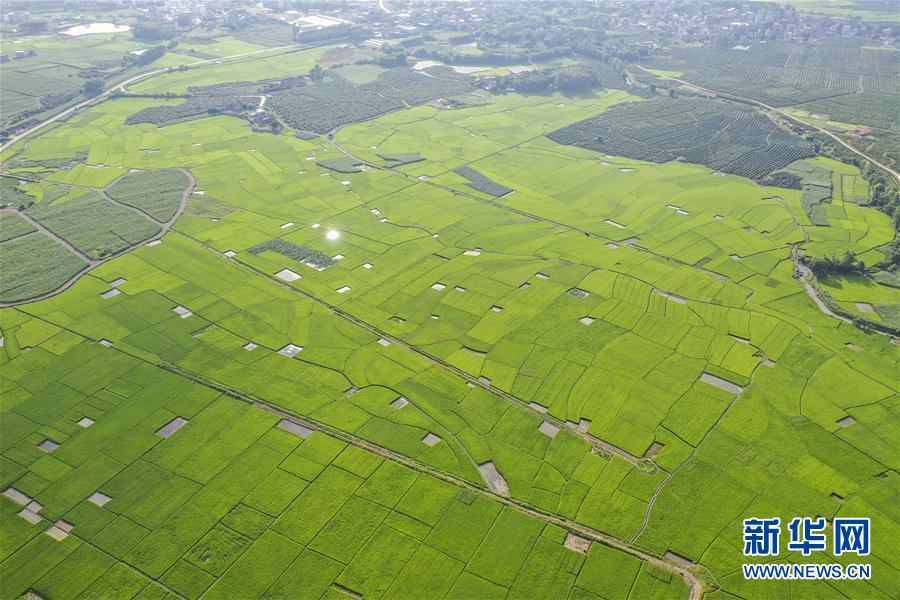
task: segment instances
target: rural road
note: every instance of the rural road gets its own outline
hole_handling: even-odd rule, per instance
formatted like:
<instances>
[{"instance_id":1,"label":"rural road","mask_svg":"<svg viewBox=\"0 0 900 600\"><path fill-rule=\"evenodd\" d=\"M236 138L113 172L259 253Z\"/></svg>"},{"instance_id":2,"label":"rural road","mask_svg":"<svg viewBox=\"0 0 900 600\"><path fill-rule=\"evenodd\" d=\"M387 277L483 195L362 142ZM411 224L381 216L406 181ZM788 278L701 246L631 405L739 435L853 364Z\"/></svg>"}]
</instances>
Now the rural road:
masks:
<instances>
[{"instance_id":1,"label":"rural road","mask_svg":"<svg viewBox=\"0 0 900 600\"><path fill-rule=\"evenodd\" d=\"M96 96L89 98L50 117L28 129L11 137L0 146L0 153L16 143L48 125L72 114L84 108L100 102L108 97L113 93L124 90L127 86L137 81L169 72L169 67L138 74L104 91ZM219 63L223 61L262 53L299 47L299 43L284 46L269 48L226 56L213 59L208 59L187 63L186 67L196 67L204 64Z\"/></svg>"},{"instance_id":2,"label":"rural road","mask_svg":"<svg viewBox=\"0 0 900 600\"><path fill-rule=\"evenodd\" d=\"M812 270L801 262L798 255L794 261L800 275L800 279L807 293L822 312L827 315L847 323L852 323L851 320L840 315L831 310L817 295L814 287L810 282L812 274ZM792 249L792 259L794 256L796 249Z\"/></svg>"},{"instance_id":3,"label":"rural road","mask_svg":"<svg viewBox=\"0 0 900 600\"><path fill-rule=\"evenodd\" d=\"M759 101L735 95L727 92L723 92L703 87L685 80L669 76L659 75L640 65L636 65L641 69L655 76L684 84L700 90L726 98L730 98L755 105L780 115L790 120L800 123L806 127L816 130L827 135L849 150L870 162L891 175L900 183L900 173L865 154L844 141L839 137L831 132L821 127L808 123L797 117L786 113L774 107Z\"/></svg>"}]
</instances>

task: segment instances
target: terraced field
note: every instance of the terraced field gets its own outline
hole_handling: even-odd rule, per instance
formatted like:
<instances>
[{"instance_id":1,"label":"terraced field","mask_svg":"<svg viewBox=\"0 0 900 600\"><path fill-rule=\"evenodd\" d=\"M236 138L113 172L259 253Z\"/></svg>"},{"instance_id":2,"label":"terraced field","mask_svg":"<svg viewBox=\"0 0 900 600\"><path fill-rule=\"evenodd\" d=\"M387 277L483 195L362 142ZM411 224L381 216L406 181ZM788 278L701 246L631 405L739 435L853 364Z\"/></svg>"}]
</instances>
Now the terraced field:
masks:
<instances>
[{"instance_id":1,"label":"terraced field","mask_svg":"<svg viewBox=\"0 0 900 600\"><path fill-rule=\"evenodd\" d=\"M794 251L824 256L851 249L873 265L894 235L890 219L867 204L856 168L822 159L784 165L829 185L819 204L828 221L813 221L803 190L772 187L696 164L645 161L557 143L545 135L643 100L617 89L579 97L496 95L490 105L452 110L417 105L337 129L332 138L254 133L238 118L216 116L160 127L125 119L160 100L120 98L100 103L2 156L39 160L84 150L87 163L44 173L42 183L92 188L162 219L171 206L110 185L134 168L151 174L185 168L197 180L172 228L160 239L103 262L58 295L2 310L4 401L0 421L2 596L35 593L45 598L184 597L686 598L717 590L717 597L841 597L848 582L750 582L740 574L742 519L762 515L872 516L873 579L851 583L856 597L892 598L897 581L896 416L898 352L890 337L867 332L823 313L795 277ZM896 304L895 287L864 289L836 279L822 281L841 303ZM229 80L226 65L149 80L142 89L159 90ZM52 229L55 210L87 215L74 193L25 212ZM95 248L73 233L70 242L87 254ZM783 563L812 560L784 550Z\"/></svg>"}]
</instances>

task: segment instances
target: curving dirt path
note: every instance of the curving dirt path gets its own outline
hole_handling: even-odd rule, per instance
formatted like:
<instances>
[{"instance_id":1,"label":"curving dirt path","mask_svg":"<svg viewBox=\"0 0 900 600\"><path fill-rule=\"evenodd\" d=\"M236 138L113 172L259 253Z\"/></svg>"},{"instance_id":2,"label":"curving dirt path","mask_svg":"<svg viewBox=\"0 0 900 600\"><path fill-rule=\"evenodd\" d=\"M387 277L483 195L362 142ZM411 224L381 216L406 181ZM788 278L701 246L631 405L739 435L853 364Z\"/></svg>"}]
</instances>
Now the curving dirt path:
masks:
<instances>
[{"instance_id":1,"label":"curving dirt path","mask_svg":"<svg viewBox=\"0 0 900 600\"><path fill-rule=\"evenodd\" d=\"M15 212L43 233L87 263L82 269L75 273L61 285L50 291L25 299L9 302L0 302L0 308L16 306L52 297L71 287L76 281L95 267L145 244L162 238L168 231L186 207L189 198L196 186L196 179L190 171L182 168L175 168L187 177L188 184L183 191L179 207L170 219L164 222L158 221L140 209L118 202L108 196L107 189L129 174L124 174L103 188L83 188L95 191L106 200L118 206L129 209L156 225L161 227L160 231L153 235L100 259L92 259L74 246L70 242L36 220L25 212L16 210Z\"/></svg>"},{"instance_id":2,"label":"curving dirt path","mask_svg":"<svg viewBox=\"0 0 900 600\"><path fill-rule=\"evenodd\" d=\"M797 217L785 204L781 198L776 197L776 201L789 213L795 226L803 235L803 242L791 244L790 259L794 264L796 270L799 275L798 279L807 294L822 313L845 323L856 326L852 320L835 312L820 297L818 291L814 284L815 276L811 269L803 263L804 253L801 246L811 241L809 234ZM895 339L893 334L874 326L866 330Z\"/></svg>"}]
</instances>

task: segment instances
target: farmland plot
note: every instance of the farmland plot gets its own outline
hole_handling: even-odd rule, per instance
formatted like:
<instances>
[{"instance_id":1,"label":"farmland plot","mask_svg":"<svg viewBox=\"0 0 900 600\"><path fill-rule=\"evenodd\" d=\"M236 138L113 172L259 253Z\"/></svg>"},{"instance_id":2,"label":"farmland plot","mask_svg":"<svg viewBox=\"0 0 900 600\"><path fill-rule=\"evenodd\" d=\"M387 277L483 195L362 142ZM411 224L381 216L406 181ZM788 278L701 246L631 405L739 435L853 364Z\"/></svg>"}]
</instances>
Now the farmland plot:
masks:
<instances>
[{"instance_id":1,"label":"farmland plot","mask_svg":"<svg viewBox=\"0 0 900 600\"><path fill-rule=\"evenodd\" d=\"M721 171L757 180L794 161L815 155L813 146L779 127L766 116L752 108L720 101L694 98L658 99L616 107L604 114L554 132L548 136L555 141L584 148L656 162L666 162L680 158Z\"/></svg>"},{"instance_id":2,"label":"farmland plot","mask_svg":"<svg viewBox=\"0 0 900 600\"><path fill-rule=\"evenodd\" d=\"M464 77L452 74L424 74L407 69L392 69L383 73L374 81L357 86L338 76L333 76L325 82L302 86L278 92L272 95L271 105L274 110L291 128L318 133L325 133L336 127L367 119L407 106L413 106L445 96L457 95L469 91L471 86Z\"/></svg>"},{"instance_id":3,"label":"farmland plot","mask_svg":"<svg viewBox=\"0 0 900 600\"><path fill-rule=\"evenodd\" d=\"M182 172L174 170L165 171L143 171L127 174L107 190L108 195L116 200L139 209L153 217L156 221L165 222L172 218L178 210L189 183L188 179Z\"/></svg>"},{"instance_id":4,"label":"farmland plot","mask_svg":"<svg viewBox=\"0 0 900 600\"><path fill-rule=\"evenodd\" d=\"M4 84L0 95L4 107L2 121L3 127L40 115L80 97L85 76L103 74L113 65L118 68L123 55L127 52L147 47L143 44L120 34L103 39L87 36L63 40L56 36L30 36L24 39L17 37L15 50L34 53L5 63L0 68ZM10 41L5 53L9 53L14 42Z\"/></svg>"},{"instance_id":5,"label":"farmland plot","mask_svg":"<svg viewBox=\"0 0 900 600\"><path fill-rule=\"evenodd\" d=\"M892 53L869 48L859 42L839 43L835 42L812 46L792 43L754 44L747 50L716 48L682 48L674 51L670 59L659 59L659 64L686 66L684 78L713 89L720 89L723 85L741 95L758 99L777 106L791 105L804 102L814 102L823 98L847 98L855 93L860 94L859 99L864 103L867 95L898 94L898 77L895 71Z\"/></svg>"},{"instance_id":6,"label":"farmland plot","mask_svg":"<svg viewBox=\"0 0 900 600\"><path fill-rule=\"evenodd\" d=\"M371 118L385 112L401 108L404 104L398 99L388 98L371 91L360 89L340 79L336 79L331 81L274 93L270 102L272 108L291 128L319 133L325 133L338 126Z\"/></svg>"},{"instance_id":7,"label":"farmland plot","mask_svg":"<svg viewBox=\"0 0 900 600\"><path fill-rule=\"evenodd\" d=\"M36 228L30 223L14 213L0 215L0 242L4 242L30 233L36 231Z\"/></svg>"},{"instance_id":8,"label":"farmland plot","mask_svg":"<svg viewBox=\"0 0 900 600\"><path fill-rule=\"evenodd\" d=\"M895 166L898 160L896 138L899 125L895 108L900 88L900 79L896 71L896 52L866 45L863 40L824 40L814 45L786 43L752 44L745 50L734 48L678 48L669 56L655 59L652 65L679 70L680 78L713 90L729 92L777 107L793 107L817 115L826 115L829 119L862 127L870 132L863 143L851 137L846 138L851 144L870 147L880 158Z\"/></svg>"},{"instance_id":9,"label":"farmland plot","mask_svg":"<svg viewBox=\"0 0 900 600\"><path fill-rule=\"evenodd\" d=\"M57 288L88 264L43 233L34 232L3 241L0 245L0 257L4 265L0 279L0 302L11 302L33 297Z\"/></svg>"},{"instance_id":10,"label":"farmland plot","mask_svg":"<svg viewBox=\"0 0 900 600\"><path fill-rule=\"evenodd\" d=\"M67 202L59 204L39 204L29 209L28 214L92 258L101 258L122 250L153 236L160 231L160 227L144 217L131 210L115 205L92 191Z\"/></svg>"},{"instance_id":11,"label":"farmland plot","mask_svg":"<svg viewBox=\"0 0 900 600\"><path fill-rule=\"evenodd\" d=\"M580 574L585 556L563 546L566 530L478 493L392 461L316 430L306 440L277 426L278 417L161 370L130 355L86 341L54 327L43 326L19 313L4 330L13 342L39 344L49 370L79 390L77 400L47 408L44 400L59 384L29 385L30 392L14 384L28 375L27 354L11 360L4 371L16 387L16 406L5 414L5 422L17 421L5 439L20 462L7 461L2 474L14 496L38 502L36 524L13 515L4 527L10 536L3 572L3 593L67 596L112 589L122 594L161 593L160 583L187 597L260 597L264 592L293 595L298 590L317 596L342 590L368 596L418 593L500 595L519 588L547 587L566 594L575 589L627 595L631 582L623 577L611 582ZM37 428L25 424L39 413L53 426L59 459L25 459ZM165 440L149 430L173 413L190 417L190 423ZM637 558L592 543L589 556L610 554L627 565L641 562ZM686 595L685 584L676 576L661 588L670 598ZM44 532L49 522L66 522L65 538L58 542ZM90 413L92 426L71 428L75 416ZM0 500L7 509L19 508L8 494ZM74 369L70 360L77 356L82 364ZM496 552L505 556L499 569Z\"/></svg>"},{"instance_id":12,"label":"farmland plot","mask_svg":"<svg viewBox=\"0 0 900 600\"><path fill-rule=\"evenodd\" d=\"M402 100L408 105L413 106L443 97L449 97L459 95L469 91L473 88L467 77L459 75L449 69L435 67L422 72L409 69L393 69L380 74L375 81L362 85L362 89Z\"/></svg>"},{"instance_id":13,"label":"farmland plot","mask_svg":"<svg viewBox=\"0 0 900 600\"><path fill-rule=\"evenodd\" d=\"M122 124L144 101L116 100L89 111L94 134L112 141L91 146L92 160L121 168L165 169L189 163L212 201L180 219L172 236L109 262L59 296L2 314L14 406L4 409L4 425L28 451L48 438L60 446L50 455L4 449L10 484L45 503L47 519L72 519L75 533L98 527L97 546L186 595L286 594L298 588L377 595L542 595L685 596L679 578L594 543L584 555L565 532L491 500L479 468L491 462L509 486L509 498L647 547L660 556L670 551L711 569L725 593L777 595L775 583L752 589L731 573L742 555L735 539L743 518L757 512L835 515L851 510L877 515L873 527L892 528L891 475L879 476L897 453L890 436L898 354L890 342L822 315L794 279L789 246L804 239L791 214L806 226L800 191L762 186L741 177L715 175L699 165L649 163L554 143L541 134L584 119L628 95L606 91L590 99L505 96L489 107L444 111L422 106L342 129L336 143L376 165L387 154L418 152L427 160L402 166L412 177L380 171L332 175L315 164L338 154L326 141L253 134L234 119L210 118L164 128ZM8 565L14 594L30 587L50 593L53 579L27 581L26 573L53 569L30 535L50 539L12 514L11 537L24 540ZM318 431L300 435L198 381L292 412ZM404 455L422 468L474 486L462 491L447 481L344 445L348 435ZM516 193L495 200L472 189L452 170L464 165ZM89 126L77 119L33 143L24 156L40 157L62 143L79 144L66 128ZM890 591L897 572L887 565L864 588L872 596ZM79 391L59 406L33 399L59 385ZM59 354L60 375L35 379L31 361L55 362ZM313 249L334 262L320 271L294 258ZM842 205L847 223L866 223L869 208ZM154 432L177 418L188 423L165 440ZM127 474L80 482L102 468ZM99 491L113 498L103 508L85 499ZM148 485L130 488L136 473L146 473ZM797 595L822 592L799 581ZM104 381L91 359L115 376ZM123 278L116 297L101 296ZM96 425L71 427L87 415Z\"/></svg>"},{"instance_id":14,"label":"farmland plot","mask_svg":"<svg viewBox=\"0 0 900 600\"><path fill-rule=\"evenodd\" d=\"M258 100L254 98L209 97L204 96L191 98L179 103L168 103L163 105L144 108L128 117L126 123L131 124L149 123L161 127L195 119L206 117L212 114L232 114L239 115L243 112L258 106Z\"/></svg>"},{"instance_id":15,"label":"farmland plot","mask_svg":"<svg viewBox=\"0 0 900 600\"><path fill-rule=\"evenodd\" d=\"M191 67L184 70L177 70L136 83L128 88L138 93L161 94L168 92L182 94L192 87L198 87L294 76L308 72L314 65L319 56L331 46L308 48L291 48L258 53ZM212 53L222 56L254 52L265 48L236 40L221 39L221 43L212 44Z\"/></svg>"}]
</instances>

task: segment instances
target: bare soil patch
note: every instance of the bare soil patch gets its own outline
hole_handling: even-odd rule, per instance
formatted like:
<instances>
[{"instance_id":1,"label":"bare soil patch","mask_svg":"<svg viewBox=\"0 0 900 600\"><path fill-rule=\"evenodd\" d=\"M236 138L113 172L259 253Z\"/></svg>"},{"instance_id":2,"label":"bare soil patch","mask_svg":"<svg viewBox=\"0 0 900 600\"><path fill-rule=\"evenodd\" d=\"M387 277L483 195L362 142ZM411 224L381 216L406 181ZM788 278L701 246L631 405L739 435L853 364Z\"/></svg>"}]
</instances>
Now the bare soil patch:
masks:
<instances>
[{"instance_id":1,"label":"bare soil patch","mask_svg":"<svg viewBox=\"0 0 900 600\"><path fill-rule=\"evenodd\" d=\"M499 472L493 462L490 461L478 466L478 468L488 485L493 491L503 495L509 495L509 490L508 485L506 481Z\"/></svg>"},{"instance_id":2,"label":"bare soil patch","mask_svg":"<svg viewBox=\"0 0 900 600\"><path fill-rule=\"evenodd\" d=\"M283 269L274 275L283 281L290 282L295 281L301 278L301 275L288 269Z\"/></svg>"},{"instance_id":3,"label":"bare soil patch","mask_svg":"<svg viewBox=\"0 0 900 600\"><path fill-rule=\"evenodd\" d=\"M700 380L732 394L739 394L744 390L740 386L711 374L705 372L701 375Z\"/></svg>"},{"instance_id":4,"label":"bare soil patch","mask_svg":"<svg viewBox=\"0 0 900 600\"><path fill-rule=\"evenodd\" d=\"M288 344L278 351L278 353L284 356L293 357L303 350L303 347L292 344Z\"/></svg>"},{"instance_id":5,"label":"bare soil patch","mask_svg":"<svg viewBox=\"0 0 900 600\"><path fill-rule=\"evenodd\" d=\"M675 553L671 551L667 551L664 555L664 559L668 560L668 561L683 567L686 568L692 568L694 565L693 561L685 557Z\"/></svg>"},{"instance_id":6,"label":"bare soil patch","mask_svg":"<svg viewBox=\"0 0 900 600\"><path fill-rule=\"evenodd\" d=\"M40 449L48 453L51 453L56 450L59 446L59 444L49 439L46 439L38 445Z\"/></svg>"},{"instance_id":7,"label":"bare soil patch","mask_svg":"<svg viewBox=\"0 0 900 600\"><path fill-rule=\"evenodd\" d=\"M279 427L304 439L308 438L315 430L309 426L293 421L286 419L282 419L278 424Z\"/></svg>"},{"instance_id":8,"label":"bare soil patch","mask_svg":"<svg viewBox=\"0 0 900 600\"><path fill-rule=\"evenodd\" d=\"M156 434L162 436L160 437L168 438L188 423L188 420L181 417L177 417L156 431Z\"/></svg>"},{"instance_id":9,"label":"bare soil patch","mask_svg":"<svg viewBox=\"0 0 900 600\"><path fill-rule=\"evenodd\" d=\"M648 448L643 455L643 458L652 458L658 454L664 447L664 444L654 441Z\"/></svg>"},{"instance_id":10,"label":"bare soil patch","mask_svg":"<svg viewBox=\"0 0 900 600\"><path fill-rule=\"evenodd\" d=\"M568 532L564 542L564 547L583 554L587 554L590 548L591 542L590 540L579 536L571 532Z\"/></svg>"},{"instance_id":11,"label":"bare soil patch","mask_svg":"<svg viewBox=\"0 0 900 600\"><path fill-rule=\"evenodd\" d=\"M555 424L548 421L543 421L539 427L539 431L545 435L551 438L555 437L558 433L560 431L560 427Z\"/></svg>"},{"instance_id":12,"label":"bare soil patch","mask_svg":"<svg viewBox=\"0 0 900 600\"><path fill-rule=\"evenodd\" d=\"M105 494L98 491L91 495L88 499L88 501L100 507L104 506L113 499Z\"/></svg>"}]
</instances>

